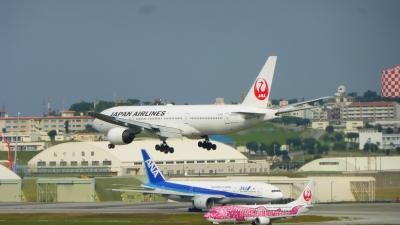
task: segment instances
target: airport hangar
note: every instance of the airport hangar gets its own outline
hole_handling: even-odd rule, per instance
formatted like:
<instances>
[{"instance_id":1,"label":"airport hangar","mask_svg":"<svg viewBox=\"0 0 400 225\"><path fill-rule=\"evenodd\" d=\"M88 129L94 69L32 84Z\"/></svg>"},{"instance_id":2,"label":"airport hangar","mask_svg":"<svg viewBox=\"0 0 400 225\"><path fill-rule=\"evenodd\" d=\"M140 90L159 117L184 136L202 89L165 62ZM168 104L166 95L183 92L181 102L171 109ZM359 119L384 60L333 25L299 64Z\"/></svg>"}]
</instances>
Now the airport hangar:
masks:
<instances>
[{"instance_id":1,"label":"airport hangar","mask_svg":"<svg viewBox=\"0 0 400 225\"><path fill-rule=\"evenodd\" d=\"M10 170L6 167L0 164L0 200L4 202L17 202L21 201L21 178L12 171Z\"/></svg>"},{"instance_id":2,"label":"airport hangar","mask_svg":"<svg viewBox=\"0 0 400 225\"><path fill-rule=\"evenodd\" d=\"M111 175L116 176L139 175L145 175L141 153L141 149L147 150L162 172L166 175L209 175L259 173L265 173L269 172L270 162L266 160L248 160L247 157L232 147L219 142L217 150L212 150L208 151L197 147L197 140L185 139L174 139L167 141L176 151L172 154L167 154L154 150L154 146L159 143L159 139L147 139L138 139L128 145L119 145L112 149L108 149L108 142L69 142L53 146L43 151L31 159L28 163L29 172L34 175L43 176L50 176L90 175L94 176Z\"/></svg>"}]
</instances>

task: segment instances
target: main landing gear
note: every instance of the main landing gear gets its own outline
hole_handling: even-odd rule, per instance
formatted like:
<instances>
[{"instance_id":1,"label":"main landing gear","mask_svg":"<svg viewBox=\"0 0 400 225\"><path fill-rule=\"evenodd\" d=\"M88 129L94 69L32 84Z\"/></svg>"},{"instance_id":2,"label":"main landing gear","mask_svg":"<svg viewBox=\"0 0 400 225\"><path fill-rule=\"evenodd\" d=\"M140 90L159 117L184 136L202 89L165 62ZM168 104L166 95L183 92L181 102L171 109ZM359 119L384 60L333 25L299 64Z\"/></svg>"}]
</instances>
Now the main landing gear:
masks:
<instances>
[{"instance_id":1,"label":"main landing gear","mask_svg":"<svg viewBox=\"0 0 400 225\"><path fill-rule=\"evenodd\" d=\"M159 144L155 145L155 150L162 152L164 152L166 154L170 153L174 153L174 148L169 146L166 142L165 139L162 144Z\"/></svg>"},{"instance_id":2,"label":"main landing gear","mask_svg":"<svg viewBox=\"0 0 400 225\"><path fill-rule=\"evenodd\" d=\"M203 137L206 139L203 141L199 141L198 143L198 147L199 147L209 150L216 150L217 148L216 144L214 144L211 142L209 140L208 136Z\"/></svg>"},{"instance_id":3,"label":"main landing gear","mask_svg":"<svg viewBox=\"0 0 400 225\"><path fill-rule=\"evenodd\" d=\"M108 149L114 149L115 148L115 144L109 143L108 145Z\"/></svg>"}]
</instances>

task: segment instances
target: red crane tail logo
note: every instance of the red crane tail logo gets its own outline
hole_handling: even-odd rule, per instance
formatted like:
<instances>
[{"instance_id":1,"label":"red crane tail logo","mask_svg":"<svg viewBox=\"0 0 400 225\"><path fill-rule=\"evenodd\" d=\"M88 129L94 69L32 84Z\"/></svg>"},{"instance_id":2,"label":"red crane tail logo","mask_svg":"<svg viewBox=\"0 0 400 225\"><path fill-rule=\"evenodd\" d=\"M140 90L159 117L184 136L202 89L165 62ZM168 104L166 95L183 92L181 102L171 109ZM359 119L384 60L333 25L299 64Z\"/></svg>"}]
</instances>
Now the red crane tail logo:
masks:
<instances>
[{"instance_id":1,"label":"red crane tail logo","mask_svg":"<svg viewBox=\"0 0 400 225\"><path fill-rule=\"evenodd\" d=\"M264 100L268 97L269 93L269 88L268 84L266 80L262 78L257 78L254 84L254 93L255 97L259 100Z\"/></svg>"},{"instance_id":2,"label":"red crane tail logo","mask_svg":"<svg viewBox=\"0 0 400 225\"><path fill-rule=\"evenodd\" d=\"M312 197L312 193L310 189L306 189L305 191L304 189L303 196L303 197L306 202L310 201L311 197Z\"/></svg>"}]
</instances>

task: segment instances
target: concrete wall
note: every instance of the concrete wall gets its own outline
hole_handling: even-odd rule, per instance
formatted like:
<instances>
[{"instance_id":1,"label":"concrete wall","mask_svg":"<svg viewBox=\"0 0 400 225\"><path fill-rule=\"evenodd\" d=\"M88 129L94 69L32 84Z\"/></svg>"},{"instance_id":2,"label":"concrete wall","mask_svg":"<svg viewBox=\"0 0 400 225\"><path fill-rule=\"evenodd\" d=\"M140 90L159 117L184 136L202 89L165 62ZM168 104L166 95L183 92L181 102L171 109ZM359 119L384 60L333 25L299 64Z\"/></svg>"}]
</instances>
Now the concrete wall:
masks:
<instances>
[{"instance_id":1,"label":"concrete wall","mask_svg":"<svg viewBox=\"0 0 400 225\"><path fill-rule=\"evenodd\" d=\"M60 202L93 202L95 201L94 180L93 183L88 183L66 184L58 184L57 187L57 201Z\"/></svg>"},{"instance_id":2,"label":"concrete wall","mask_svg":"<svg viewBox=\"0 0 400 225\"><path fill-rule=\"evenodd\" d=\"M21 180L1 180L0 183L0 201L3 202L20 202L21 200Z\"/></svg>"}]
</instances>

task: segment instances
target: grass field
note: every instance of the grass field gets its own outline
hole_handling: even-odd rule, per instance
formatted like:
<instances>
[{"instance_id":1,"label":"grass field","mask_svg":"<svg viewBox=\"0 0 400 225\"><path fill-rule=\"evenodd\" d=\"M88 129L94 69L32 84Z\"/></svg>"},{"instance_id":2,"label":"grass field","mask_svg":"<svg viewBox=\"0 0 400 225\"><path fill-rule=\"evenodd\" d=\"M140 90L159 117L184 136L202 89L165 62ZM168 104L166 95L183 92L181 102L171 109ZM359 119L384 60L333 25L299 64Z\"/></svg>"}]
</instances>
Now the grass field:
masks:
<instances>
[{"instance_id":1,"label":"grass field","mask_svg":"<svg viewBox=\"0 0 400 225\"><path fill-rule=\"evenodd\" d=\"M19 166L20 165L26 165L28 161L36 155L42 151L18 151L17 157ZM0 160L8 160L8 152L6 151L0 151ZM13 156L14 158L14 152L12 152Z\"/></svg>"},{"instance_id":2,"label":"grass field","mask_svg":"<svg viewBox=\"0 0 400 225\"><path fill-rule=\"evenodd\" d=\"M34 225L98 225L113 224L136 225L167 225L180 224L203 225L208 225L212 224L202 218L203 214L201 213L186 213L184 214L2 214L0 218L0 224L15 225L27 225L25 224ZM332 221L338 220L341 218L335 217L330 217L314 216L308 215L310 216L302 216L290 219L276 221L273 223L300 222L298 223Z\"/></svg>"},{"instance_id":3,"label":"grass field","mask_svg":"<svg viewBox=\"0 0 400 225\"><path fill-rule=\"evenodd\" d=\"M288 138L295 137L303 134L305 131L293 131L289 129L277 126L269 122L264 123L260 124L251 128L229 135L227 135L235 141L237 146L241 146L246 145L247 142L251 141L255 141L259 143L270 144L275 141L280 142L278 143L284 144Z\"/></svg>"}]
</instances>

